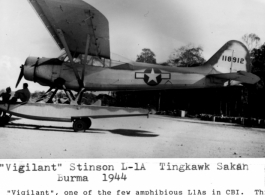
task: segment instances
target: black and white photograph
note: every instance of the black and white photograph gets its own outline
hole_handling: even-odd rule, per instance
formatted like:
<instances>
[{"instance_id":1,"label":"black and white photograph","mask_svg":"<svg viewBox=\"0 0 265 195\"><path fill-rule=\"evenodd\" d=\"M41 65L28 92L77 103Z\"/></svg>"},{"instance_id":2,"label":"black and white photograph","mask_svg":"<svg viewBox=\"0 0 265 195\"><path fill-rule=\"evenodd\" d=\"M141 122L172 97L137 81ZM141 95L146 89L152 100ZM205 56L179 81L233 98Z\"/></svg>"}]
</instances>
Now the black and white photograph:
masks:
<instances>
[{"instance_id":1,"label":"black and white photograph","mask_svg":"<svg viewBox=\"0 0 265 195\"><path fill-rule=\"evenodd\" d=\"M265 148L265 1L260 0L117 0L0 0L0 7L0 101L0 159L90 159L175 158L265 158Z\"/></svg>"}]
</instances>

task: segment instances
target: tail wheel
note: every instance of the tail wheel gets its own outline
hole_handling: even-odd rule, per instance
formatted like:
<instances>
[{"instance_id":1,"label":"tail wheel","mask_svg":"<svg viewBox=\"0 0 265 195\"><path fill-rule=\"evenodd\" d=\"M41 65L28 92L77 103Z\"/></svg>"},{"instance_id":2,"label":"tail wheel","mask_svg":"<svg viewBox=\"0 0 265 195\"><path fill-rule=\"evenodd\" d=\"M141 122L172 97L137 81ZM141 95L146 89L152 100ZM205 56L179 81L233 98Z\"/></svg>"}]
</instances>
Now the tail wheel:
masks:
<instances>
[{"instance_id":1,"label":"tail wheel","mask_svg":"<svg viewBox=\"0 0 265 195\"><path fill-rule=\"evenodd\" d=\"M83 130L84 132L87 128L87 124L86 120L82 119L78 119L74 121L73 124L73 128L75 132Z\"/></svg>"}]
</instances>

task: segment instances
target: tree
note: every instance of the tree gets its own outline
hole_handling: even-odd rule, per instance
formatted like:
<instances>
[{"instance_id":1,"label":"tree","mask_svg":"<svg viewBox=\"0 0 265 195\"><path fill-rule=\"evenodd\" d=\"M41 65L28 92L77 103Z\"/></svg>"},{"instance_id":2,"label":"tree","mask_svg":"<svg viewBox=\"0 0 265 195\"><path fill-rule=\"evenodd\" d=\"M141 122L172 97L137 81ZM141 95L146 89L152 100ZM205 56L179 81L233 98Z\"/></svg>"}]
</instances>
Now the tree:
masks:
<instances>
[{"instance_id":1,"label":"tree","mask_svg":"<svg viewBox=\"0 0 265 195\"><path fill-rule=\"evenodd\" d=\"M252 49L251 53L252 59L252 63L253 67L258 68L263 68L264 71L265 67L265 42L264 44L260 46L261 47L257 49L257 48Z\"/></svg>"},{"instance_id":2,"label":"tree","mask_svg":"<svg viewBox=\"0 0 265 195\"><path fill-rule=\"evenodd\" d=\"M136 63L137 62L142 62L156 64L155 54L149 49L148 48L144 48L143 50L142 48L142 51L140 55L137 55Z\"/></svg>"},{"instance_id":3,"label":"tree","mask_svg":"<svg viewBox=\"0 0 265 195\"><path fill-rule=\"evenodd\" d=\"M36 100L45 94L45 91L36 91L32 93L31 92L31 97L32 99L36 99Z\"/></svg>"},{"instance_id":4,"label":"tree","mask_svg":"<svg viewBox=\"0 0 265 195\"><path fill-rule=\"evenodd\" d=\"M250 116L260 117L261 118L265 118L265 104L264 100L265 96L265 42L264 44L257 48L253 48L251 51L252 64L252 68L251 72L256 75L260 77L260 81L253 86L253 85L248 86L246 85L248 92L249 90L247 112L250 113Z\"/></svg>"},{"instance_id":5,"label":"tree","mask_svg":"<svg viewBox=\"0 0 265 195\"><path fill-rule=\"evenodd\" d=\"M256 34L252 33L250 34L245 34L242 38L242 39L246 44L249 51L251 52L253 49L258 47L260 39Z\"/></svg>"},{"instance_id":6,"label":"tree","mask_svg":"<svg viewBox=\"0 0 265 195\"><path fill-rule=\"evenodd\" d=\"M194 45L188 44L190 45L183 46L178 49L175 49L170 56L168 62L170 65L177 66L187 67L198 66L204 63L205 61L205 60L202 56L203 49L200 46L196 47L192 46Z\"/></svg>"},{"instance_id":7,"label":"tree","mask_svg":"<svg viewBox=\"0 0 265 195\"><path fill-rule=\"evenodd\" d=\"M97 98L95 97L97 96L92 93L85 92L84 94L83 92L83 96L81 102L83 104L89 105L94 103L95 101L96 103Z\"/></svg>"},{"instance_id":8,"label":"tree","mask_svg":"<svg viewBox=\"0 0 265 195\"><path fill-rule=\"evenodd\" d=\"M252 61L252 65L253 65L252 69L252 73L253 73L259 76L262 79L258 82L257 86L260 88L264 88L265 74L265 43L258 48L256 48L252 49L251 53Z\"/></svg>"}]
</instances>

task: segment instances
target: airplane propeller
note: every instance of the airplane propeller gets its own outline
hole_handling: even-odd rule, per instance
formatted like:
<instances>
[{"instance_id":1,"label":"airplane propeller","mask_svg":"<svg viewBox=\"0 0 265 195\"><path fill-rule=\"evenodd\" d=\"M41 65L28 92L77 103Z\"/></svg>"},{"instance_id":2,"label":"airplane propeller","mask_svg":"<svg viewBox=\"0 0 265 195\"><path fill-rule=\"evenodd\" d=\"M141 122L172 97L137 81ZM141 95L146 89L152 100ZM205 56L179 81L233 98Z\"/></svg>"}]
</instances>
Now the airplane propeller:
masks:
<instances>
[{"instance_id":1,"label":"airplane propeller","mask_svg":"<svg viewBox=\"0 0 265 195\"><path fill-rule=\"evenodd\" d=\"M21 70L16 84L16 89L19 84L24 74L23 75L24 71L24 65L21 65L20 68Z\"/></svg>"}]
</instances>

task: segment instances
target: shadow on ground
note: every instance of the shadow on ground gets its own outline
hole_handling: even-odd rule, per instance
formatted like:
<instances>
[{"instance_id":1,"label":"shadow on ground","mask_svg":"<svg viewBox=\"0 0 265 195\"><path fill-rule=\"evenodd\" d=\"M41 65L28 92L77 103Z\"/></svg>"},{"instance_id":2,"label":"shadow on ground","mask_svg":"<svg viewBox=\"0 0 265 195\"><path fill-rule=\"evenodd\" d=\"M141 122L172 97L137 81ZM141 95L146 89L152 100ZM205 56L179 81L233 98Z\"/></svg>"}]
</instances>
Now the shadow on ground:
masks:
<instances>
[{"instance_id":1,"label":"shadow on ground","mask_svg":"<svg viewBox=\"0 0 265 195\"><path fill-rule=\"evenodd\" d=\"M156 134L155 134L149 131L132 129L114 129L110 130L106 129L96 129L92 128L88 130L84 131L74 132L72 128L72 127L51 126L36 125L30 124L15 123L11 123L7 125L4 127L9 128L25 130L32 130L57 132L76 133L89 133L89 134L93 133L104 134L107 132L109 132L113 134L118 134L123 136L138 137L156 137L160 135Z\"/></svg>"},{"instance_id":2,"label":"shadow on ground","mask_svg":"<svg viewBox=\"0 0 265 195\"><path fill-rule=\"evenodd\" d=\"M17 118L11 117L10 120L10 122L17 121L17 120L21 120L21 118Z\"/></svg>"},{"instance_id":3,"label":"shadow on ground","mask_svg":"<svg viewBox=\"0 0 265 195\"><path fill-rule=\"evenodd\" d=\"M153 134L152 132L143 130L129 129L115 129L111 130L97 129L91 129L89 130L96 131L107 131L114 134L117 134L125 136L138 137L156 137L160 135L157 134Z\"/></svg>"}]
</instances>

